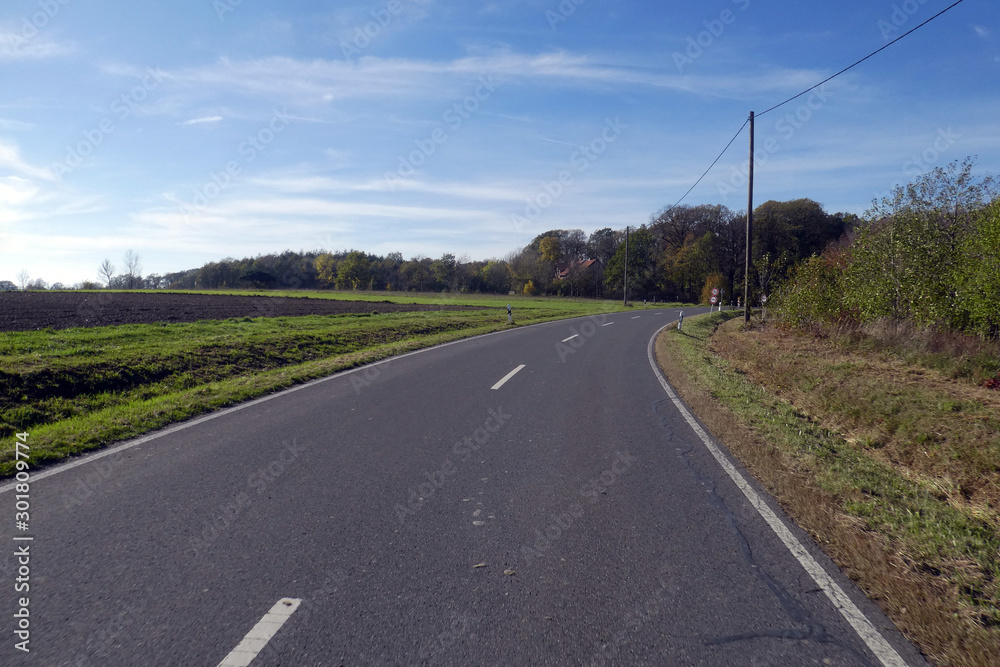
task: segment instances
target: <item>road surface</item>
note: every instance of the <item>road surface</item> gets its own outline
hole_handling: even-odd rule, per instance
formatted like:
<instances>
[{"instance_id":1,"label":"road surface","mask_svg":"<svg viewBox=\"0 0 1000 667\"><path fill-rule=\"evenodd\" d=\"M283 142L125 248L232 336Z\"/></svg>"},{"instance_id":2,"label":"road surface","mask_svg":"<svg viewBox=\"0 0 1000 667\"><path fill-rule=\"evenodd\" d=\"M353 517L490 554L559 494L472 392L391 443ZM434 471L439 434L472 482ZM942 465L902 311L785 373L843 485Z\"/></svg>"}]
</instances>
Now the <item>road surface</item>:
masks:
<instances>
[{"instance_id":1,"label":"road surface","mask_svg":"<svg viewBox=\"0 0 1000 667\"><path fill-rule=\"evenodd\" d=\"M457 342L339 375L159 432L118 449L31 477L29 531L19 533L11 522L4 564L4 623L0 665L255 665L811 665L924 664L919 654L807 538L779 513L773 501L726 463L728 455L683 414L650 365L649 344L656 331L677 317L677 310L637 309L632 312L542 324ZM28 597L29 653L16 649L20 597ZM13 592L24 557L29 561L28 592ZM0 500L14 519L16 490L5 484Z\"/></svg>"}]
</instances>

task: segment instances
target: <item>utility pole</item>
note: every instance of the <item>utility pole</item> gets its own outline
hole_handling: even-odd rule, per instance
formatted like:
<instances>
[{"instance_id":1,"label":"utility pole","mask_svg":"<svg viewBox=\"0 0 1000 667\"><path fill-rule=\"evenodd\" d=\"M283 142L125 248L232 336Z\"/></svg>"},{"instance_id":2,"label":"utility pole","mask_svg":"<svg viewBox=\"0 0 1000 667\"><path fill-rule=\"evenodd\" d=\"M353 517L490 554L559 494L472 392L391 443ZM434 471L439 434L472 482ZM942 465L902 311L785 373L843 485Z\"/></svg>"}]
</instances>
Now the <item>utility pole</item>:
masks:
<instances>
[{"instance_id":1,"label":"utility pole","mask_svg":"<svg viewBox=\"0 0 1000 667\"><path fill-rule=\"evenodd\" d=\"M744 320L746 324L750 319L750 280L752 245L753 197L754 155L754 112L750 110L749 121L749 161L748 184L748 199L746 225L746 247L744 293Z\"/></svg>"},{"instance_id":2,"label":"utility pole","mask_svg":"<svg viewBox=\"0 0 1000 667\"><path fill-rule=\"evenodd\" d=\"M623 306L627 306L627 280L628 258L629 227L626 226L625 255L625 262L624 264L625 268L623 280Z\"/></svg>"}]
</instances>

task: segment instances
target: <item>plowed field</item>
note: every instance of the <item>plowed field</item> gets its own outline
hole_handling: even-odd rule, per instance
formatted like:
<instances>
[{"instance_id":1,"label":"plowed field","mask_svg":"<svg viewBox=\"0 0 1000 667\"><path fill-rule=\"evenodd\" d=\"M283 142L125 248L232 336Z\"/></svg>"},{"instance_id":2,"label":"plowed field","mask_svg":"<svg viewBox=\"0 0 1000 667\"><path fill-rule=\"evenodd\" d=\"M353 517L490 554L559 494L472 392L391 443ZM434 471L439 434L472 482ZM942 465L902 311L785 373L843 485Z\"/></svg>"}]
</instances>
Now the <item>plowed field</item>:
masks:
<instances>
[{"instance_id":1,"label":"plowed field","mask_svg":"<svg viewBox=\"0 0 1000 667\"><path fill-rule=\"evenodd\" d=\"M61 292L0 292L0 331L25 331L49 328L58 329L166 322L182 322L249 317L277 317L380 312L459 310L476 309L470 306L406 304L384 302L350 301L316 298L171 293Z\"/></svg>"}]
</instances>

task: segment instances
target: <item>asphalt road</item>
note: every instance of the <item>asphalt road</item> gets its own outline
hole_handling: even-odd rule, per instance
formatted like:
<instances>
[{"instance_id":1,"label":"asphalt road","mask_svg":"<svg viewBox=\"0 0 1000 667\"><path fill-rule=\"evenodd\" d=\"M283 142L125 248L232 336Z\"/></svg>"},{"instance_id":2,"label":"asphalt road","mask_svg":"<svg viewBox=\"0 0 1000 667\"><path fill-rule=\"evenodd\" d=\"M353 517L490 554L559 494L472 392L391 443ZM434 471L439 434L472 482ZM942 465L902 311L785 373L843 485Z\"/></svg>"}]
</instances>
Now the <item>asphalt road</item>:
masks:
<instances>
[{"instance_id":1,"label":"asphalt road","mask_svg":"<svg viewBox=\"0 0 1000 667\"><path fill-rule=\"evenodd\" d=\"M461 341L320 381L129 443L121 450L31 477L29 532L14 530L15 489L0 491L11 520L3 562L2 665L205 665L236 665L271 666L440 664L445 665L837 665L924 664L918 653L809 540L778 513L792 539L804 545L796 556L757 508L756 493L777 507L751 480L743 489L706 444L662 386L649 362L648 341L677 311L637 308L635 312L544 324ZM19 598L29 596L30 653L16 650ZM860 622L803 563L813 561L856 606ZM29 592L13 592L27 546Z\"/></svg>"}]
</instances>

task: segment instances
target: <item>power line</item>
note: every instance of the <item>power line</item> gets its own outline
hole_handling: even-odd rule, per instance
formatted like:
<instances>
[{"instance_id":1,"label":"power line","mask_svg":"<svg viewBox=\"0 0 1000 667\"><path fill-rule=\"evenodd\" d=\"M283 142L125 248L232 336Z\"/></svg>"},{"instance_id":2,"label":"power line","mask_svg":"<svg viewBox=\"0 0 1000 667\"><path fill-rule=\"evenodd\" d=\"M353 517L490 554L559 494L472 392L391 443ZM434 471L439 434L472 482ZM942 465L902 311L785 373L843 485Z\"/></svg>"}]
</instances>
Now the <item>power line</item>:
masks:
<instances>
[{"instance_id":1,"label":"power line","mask_svg":"<svg viewBox=\"0 0 1000 667\"><path fill-rule=\"evenodd\" d=\"M944 9L888 43L847 67L817 84L778 104L762 112L755 114L758 118L808 93L858 65L891 46L963 2L965 0L957 0ZM673 205L669 207L667 211L677 207L698 185L727 151L749 122L748 118L722 151L688 191Z\"/></svg>"},{"instance_id":2,"label":"power line","mask_svg":"<svg viewBox=\"0 0 1000 667\"><path fill-rule=\"evenodd\" d=\"M741 127L725 147L701 176L678 201L667 210L671 210L679 205L697 186L711 170L722 157L742 132L749 122L748 118Z\"/></svg>"},{"instance_id":3,"label":"power line","mask_svg":"<svg viewBox=\"0 0 1000 667\"><path fill-rule=\"evenodd\" d=\"M786 100L756 115L762 116L796 99L817 88L858 65L891 46L958 5L965 0L958 0L928 19L888 43L847 67L817 84Z\"/></svg>"}]
</instances>

